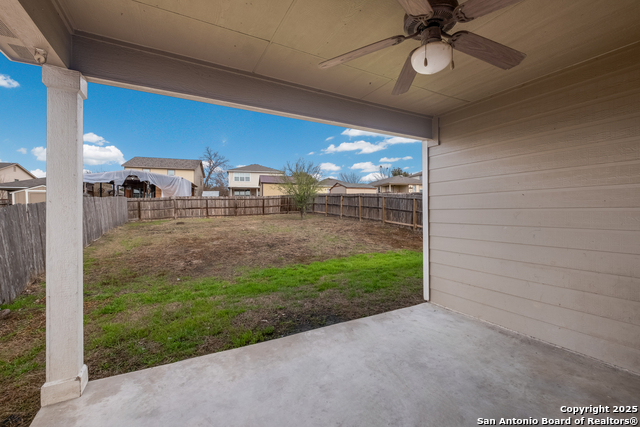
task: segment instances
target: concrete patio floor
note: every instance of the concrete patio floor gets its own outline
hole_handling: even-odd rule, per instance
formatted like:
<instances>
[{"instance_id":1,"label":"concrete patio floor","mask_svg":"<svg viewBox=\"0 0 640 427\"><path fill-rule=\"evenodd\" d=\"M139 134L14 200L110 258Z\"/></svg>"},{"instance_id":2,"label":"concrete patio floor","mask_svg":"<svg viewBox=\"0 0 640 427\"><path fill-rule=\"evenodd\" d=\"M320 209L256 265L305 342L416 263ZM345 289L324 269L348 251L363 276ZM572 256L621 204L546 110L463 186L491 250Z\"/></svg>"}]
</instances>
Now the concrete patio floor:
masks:
<instances>
[{"instance_id":1,"label":"concrete patio floor","mask_svg":"<svg viewBox=\"0 0 640 427\"><path fill-rule=\"evenodd\" d=\"M82 397L41 409L32 426L316 426L478 426L477 419L526 418L560 418L576 417L560 412L560 406L640 405L640 377L581 356L426 303L420 305L326 327L275 340L132 373L89 382ZM591 417L628 418L639 415L609 413Z\"/></svg>"}]
</instances>

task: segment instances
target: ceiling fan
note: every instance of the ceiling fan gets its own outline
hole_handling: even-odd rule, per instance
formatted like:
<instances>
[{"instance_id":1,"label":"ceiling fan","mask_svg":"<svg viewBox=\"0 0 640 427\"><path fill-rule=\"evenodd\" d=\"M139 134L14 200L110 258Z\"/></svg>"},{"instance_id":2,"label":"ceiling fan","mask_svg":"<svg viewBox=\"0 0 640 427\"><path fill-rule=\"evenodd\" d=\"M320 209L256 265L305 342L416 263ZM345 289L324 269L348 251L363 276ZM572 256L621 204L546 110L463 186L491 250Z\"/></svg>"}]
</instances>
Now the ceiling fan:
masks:
<instances>
[{"instance_id":1,"label":"ceiling fan","mask_svg":"<svg viewBox=\"0 0 640 427\"><path fill-rule=\"evenodd\" d=\"M421 45L410 53L401 71L392 93L398 95L408 91L417 73L426 74L435 74L450 65L453 70L453 48L490 64L506 70L519 65L526 56L521 52L467 31L459 31L453 34L447 34L457 23L465 23L500 9L516 3L522 0L468 0L460 6L457 0L397 0L406 12L404 23L405 35L399 35L382 40L320 63L319 68L328 68L398 44L408 39L420 40Z\"/></svg>"}]
</instances>

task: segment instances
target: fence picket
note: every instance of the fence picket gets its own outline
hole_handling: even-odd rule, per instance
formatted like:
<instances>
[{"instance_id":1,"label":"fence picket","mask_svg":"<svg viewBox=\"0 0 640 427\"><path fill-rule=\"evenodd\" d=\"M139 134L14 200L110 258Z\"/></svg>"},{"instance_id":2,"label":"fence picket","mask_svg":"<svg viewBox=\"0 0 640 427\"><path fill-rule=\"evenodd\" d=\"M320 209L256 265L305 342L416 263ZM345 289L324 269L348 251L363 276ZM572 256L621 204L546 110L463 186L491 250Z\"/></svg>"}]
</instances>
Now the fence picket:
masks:
<instances>
[{"instance_id":1,"label":"fence picket","mask_svg":"<svg viewBox=\"0 0 640 427\"><path fill-rule=\"evenodd\" d=\"M22 292L31 279L45 271L46 251L46 202L26 205L20 204L10 206L0 209L0 303L6 303L11 301ZM110 229L126 223L128 219L127 208L127 200L121 197L107 198L84 197L83 202L83 245L86 246Z\"/></svg>"}]
</instances>

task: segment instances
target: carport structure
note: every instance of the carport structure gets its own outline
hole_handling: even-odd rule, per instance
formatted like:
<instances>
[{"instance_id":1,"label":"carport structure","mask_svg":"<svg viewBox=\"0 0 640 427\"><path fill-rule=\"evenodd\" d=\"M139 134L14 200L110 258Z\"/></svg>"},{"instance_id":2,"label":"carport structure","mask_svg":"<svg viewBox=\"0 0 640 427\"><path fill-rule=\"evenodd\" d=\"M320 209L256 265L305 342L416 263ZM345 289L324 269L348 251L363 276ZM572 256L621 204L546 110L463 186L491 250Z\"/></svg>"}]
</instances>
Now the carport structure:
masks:
<instances>
[{"instance_id":1,"label":"carport structure","mask_svg":"<svg viewBox=\"0 0 640 427\"><path fill-rule=\"evenodd\" d=\"M47 380L41 392L44 407L81 396L89 377L83 362L82 321L82 103L87 95L87 81L423 140L424 197L428 197L424 231L424 300L640 374L640 62L640 7L636 0L525 0L458 27L527 53L524 63L506 72L464 54L454 53L455 69L428 76L418 75L406 93L395 96L391 93L406 57L417 45L413 40L323 71L317 63L362 46L401 33L404 11L396 0L255 0L251 2L147 0L0 0L0 50L12 60L43 65L43 81L47 88Z\"/></svg>"}]
</instances>

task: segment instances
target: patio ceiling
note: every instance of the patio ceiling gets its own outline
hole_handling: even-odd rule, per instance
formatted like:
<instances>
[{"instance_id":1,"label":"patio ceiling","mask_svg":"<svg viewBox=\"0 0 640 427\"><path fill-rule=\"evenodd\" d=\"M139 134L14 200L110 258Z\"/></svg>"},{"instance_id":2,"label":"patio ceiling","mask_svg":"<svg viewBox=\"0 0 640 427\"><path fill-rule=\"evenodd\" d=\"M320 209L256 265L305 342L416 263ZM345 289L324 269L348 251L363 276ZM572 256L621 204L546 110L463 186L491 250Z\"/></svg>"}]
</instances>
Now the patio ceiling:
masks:
<instances>
[{"instance_id":1,"label":"patio ceiling","mask_svg":"<svg viewBox=\"0 0 640 427\"><path fill-rule=\"evenodd\" d=\"M133 0L53 0L52 4L34 0L1 0L2 5L21 5L42 35L40 40L25 29L10 28L28 49L44 44L50 53L48 64L69 66L82 72L91 81L137 87L147 78L150 82L146 86L159 93L175 93L177 89L156 80L181 79L177 76L154 77L150 71L135 63L136 56L144 65L152 61L143 54L132 54L126 63L110 63L104 60L130 48L144 48L157 57L194 60L201 65L213 65L239 78L230 85L247 86L243 79L258 78L263 82L292 84L292 88L339 96L342 101L373 108L378 106L427 118L444 113L613 50L640 39L640 26L636 25L638 5L636 0L581 0L560 2L556 0L526 0L466 24L458 24L451 32L465 29L527 53L527 59L519 66L506 72L459 52L455 54L456 70L445 70L433 76L418 75L409 91L399 97L390 94L407 54L419 44L413 40L323 71L316 66L319 62L381 39L402 33L403 9L396 0L254 0L250 2L221 1ZM216 88L202 98L217 99L222 104L251 106L252 102L222 93ZM20 44L13 38L4 37L0 30L0 49L12 59L29 62L29 58L21 57L8 44ZM8 24L30 20L7 8L0 16ZM391 134L430 135L430 129L415 130L390 127ZM127 67L128 75L140 74L140 79L127 78L117 73ZM271 105L257 103L255 109L280 111ZM319 112L320 121L333 122ZM209 75L219 81L227 82L218 75ZM268 88L263 97L274 97ZM303 118L313 114L302 109ZM199 95L185 90L195 100ZM296 116L295 112L284 111L285 115ZM174 65L172 73L180 73Z\"/></svg>"}]
</instances>

